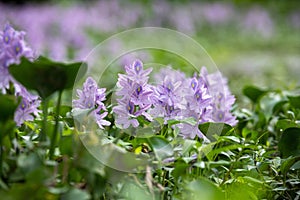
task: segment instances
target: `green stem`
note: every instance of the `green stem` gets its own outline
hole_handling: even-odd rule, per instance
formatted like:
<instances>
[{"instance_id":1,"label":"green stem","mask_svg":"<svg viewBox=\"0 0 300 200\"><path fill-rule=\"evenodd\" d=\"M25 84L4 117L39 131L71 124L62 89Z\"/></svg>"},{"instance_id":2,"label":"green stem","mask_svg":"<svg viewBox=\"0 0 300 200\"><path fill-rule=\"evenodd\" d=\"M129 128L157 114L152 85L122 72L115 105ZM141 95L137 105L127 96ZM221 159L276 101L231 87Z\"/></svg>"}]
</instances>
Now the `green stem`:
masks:
<instances>
[{"instance_id":1,"label":"green stem","mask_svg":"<svg viewBox=\"0 0 300 200\"><path fill-rule=\"evenodd\" d=\"M2 178L3 166L3 148L2 141L4 134L5 133L2 133L3 135L0 134L0 178ZM3 130L2 126L1 127L2 132ZM1 124L0 124L1 125L3 125Z\"/></svg>"},{"instance_id":2,"label":"green stem","mask_svg":"<svg viewBox=\"0 0 300 200\"><path fill-rule=\"evenodd\" d=\"M52 159L54 154L56 139L57 139L58 127L59 119L60 107L62 94L62 90L60 91L59 92L58 99L56 107L55 120L55 125L52 136L51 141L50 151L49 154L49 158Z\"/></svg>"},{"instance_id":3,"label":"green stem","mask_svg":"<svg viewBox=\"0 0 300 200\"><path fill-rule=\"evenodd\" d=\"M41 142L47 141L46 140L47 125L48 109L48 99L49 98L43 100L43 119L42 130L40 136L40 138L39 138Z\"/></svg>"}]
</instances>

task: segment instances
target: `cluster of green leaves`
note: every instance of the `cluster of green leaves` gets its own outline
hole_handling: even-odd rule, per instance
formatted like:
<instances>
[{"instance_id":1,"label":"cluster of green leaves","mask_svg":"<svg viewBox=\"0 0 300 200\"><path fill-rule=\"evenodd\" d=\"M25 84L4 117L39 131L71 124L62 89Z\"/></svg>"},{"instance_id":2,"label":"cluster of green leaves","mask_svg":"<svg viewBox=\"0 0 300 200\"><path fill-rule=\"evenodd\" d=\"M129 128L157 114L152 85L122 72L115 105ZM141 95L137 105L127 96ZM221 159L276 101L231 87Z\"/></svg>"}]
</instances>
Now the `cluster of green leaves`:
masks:
<instances>
[{"instance_id":1,"label":"cluster of green leaves","mask_svg":"<svg viewBox=\"0 0 300 200\"><path fill-rule=\"evenodd\" d=\"M11 66L11 74L29 89L35 90L42 98L43 115L32 122L26 122L21 128L16 128L13 119L13 114L20 100L11 95L0 95L0 141L1 145L0 168L0 194L2 199L22 199L29 195L30 199L186 199L296 199L300 197L300 180L299 176L300 162L300 90L287 91L275 90L264 90L251 86L244 87L243 93L251 102L248 109L241 108L234 111L239 120L238 126L234 127L220 123L203 123L198 127L212 142L206 143L200 138L192 139L183 139L174 125L181 123L195 124L194 119L170 120L165 124L163 119L158 118L151 122L138 118L142 128L126 131L114 126L114 118L108 104L108 118L113 124L102 131L98 130L91 131L76 129L76 115L72 114L70 106L60 106L62 92L71 87L80 68L81 63L66 64L54 62L45 58L41 58L34 62L23 59L20 66ZM58 98L54 105L55 93Z\"/></svg>"}]
</instances>

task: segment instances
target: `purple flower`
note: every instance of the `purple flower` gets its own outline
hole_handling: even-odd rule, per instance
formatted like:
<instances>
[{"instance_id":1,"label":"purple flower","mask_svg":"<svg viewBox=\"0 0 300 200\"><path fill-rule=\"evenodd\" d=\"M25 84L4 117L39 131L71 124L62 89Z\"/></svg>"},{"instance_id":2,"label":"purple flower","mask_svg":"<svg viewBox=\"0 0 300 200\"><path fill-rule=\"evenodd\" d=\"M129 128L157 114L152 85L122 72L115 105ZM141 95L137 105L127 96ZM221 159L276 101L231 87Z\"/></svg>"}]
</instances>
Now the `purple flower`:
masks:
<instances>
[{"instance_id":1,"label":"purple flower","mask_svg":"<svg viewBox=\"0 0 300 200\"><path fill-rule=\"evenodd\" d=\"M212 99L207 90L206 86L202 80L195 77L191 79L190 79L189 83L190 87L189 87L187 92L186 97L185 96L188 105L188 109L191 110L195 111L197 113L202 113L202 111L210 105Z\"/></svg>"},{"instance_id":2,"label":"purple flower","mask_svg":"<svg viewBox=\"0 0 300 200\"><path fill-rule=\"evenodd\" d=\"M108 113L106 112L104 112L101 114L102 109L99 106L94 112L93 110L93 115L96 120L97 125L98 123L99 128L104 129L103 125L104 126L110 126L111 123L108 121L103 119L106 117Z\"/></svg>"},{"instance_id":3,"label":"purple flower","mask_svg":"<svg viewBox=\"0 0 300 200\"><path fill-rule=\"evenodd\" d=\"M9 74L8 67L12 64L18 64L20 61L20 57L24 56L30 59L33 59L34 55L32 50L28 47L24 39L25 32L21 31L20 32L15 30L8 24L6 24L4 30L0 32L0 89L3 94L5 94L7 89L9 89L11 83L13 84L15 92L15 96L19 96L22 97L22 100L14 115L14 119L17 125L17 126L21 126L25 121L34 121L34 116L38 116L40 112L38 108L40 104L40 101L37 96L31 94L19 83Z\"/></svg>"},{"instance_id":4,"label":"purple flower","mask_svg":"<svg viewBox=\"0 0 300 200\"><path fill-rule=\"evenodd\" d=\"M22 100L15 113L14 118L15 123L16 121L17 126L21 126L25 121L32 121L34 120L34 116L38 116L40 112L40 110L38 110L38 108L41 102L38 96L30 94L23 86L16 83L15 84L15 95L18 96L22 97Z\"/></svg>"},{"instance_id":5,"label":"purple flower","mask_svg":"<svg viewBox=\"0 0 300 200\"><path fill-rule=\"evenodd\" d=\"M16 63L17 65L20 61L20 57L24 56L28 58L31 59L33 58L33 52L29 47L28 48L24 39L25 34L22 30L21 32L15 30L8 24L6 24L4 30L0 32L0 85L0 89L3 94L5 94L7 89L9 89L9 83L11 82L15 83L14 79L13 79L9 73L8 69L9 65Z\"/></svg>"},{"instance_id":6,"label":"purple flower","mask_svg":"<svg viewBox=\"0 0 300 200\"><path fill-rule=\"evenodd\" d=\"M211 119L212 122L221 122L226 123L232 126L236 125L237 122L236 117L232 115L231 110L233 105L235 101L235 98L231 93L228 86L227 79L223 77L221 73L217 72L212 74L208 74L206 69L207 68L203 67L200 74L201 77L208 89L209 94L211 95L213 99L211 104L212 108Z\"/></svg>"},{"instance_id":7,"label":"purple flower","mask_svg":"<svg viewBox=\"0 0 300 200\"><path fill-rule=\"evenodd\" d=\"M9 89L9 84L12 80L13 79L10 74L7 67L0 66L0 89L3 94L6 94L6 90Z\"/></svg>"},{"instance_id":8,"label":"purple flower","mask_svg":"<svg viewBox=\"0 0 300 200\"><path fill-rule=\"evenodd\" d=\"M116 115L116 124L126 129L131 125L136 128L139 124L136 118L139 116L143 116L151 122L152 118L146 111L152 106L152 99L153 91L152 86L147 83L149 78L149 74L152 70L152 68L144 70L143 68L143 64L140 60L136 60L130 65L125 67L126 74L119 74L117 85L118 90L115 94L120 97L117 99L118 105L113 108L113 111Z\"/></svg>"},{"instance_id":9,"label":"purple flower","mask_svg":"<svg viewBox=\"0 0 300 200\"><path fill-rule=\"evenodd\" d=\"M188 88L186 88L186 93L185 97L187 104L186 108L183 112L182 110L182 115L186 118L191 118L195 119L196 123L195 125L188 124L186 123L182 123L178 125L181 135L185 138L192 138L192 139L196 136L205 140L207 140L207 138L201 132L198 128L198 125L205 122L209 121L209 119L212 107L210 105L212 101L212 97L208 94L208 91L205 84L202 80L201 78L193 77L194 78L190 78L187 82Z\"/></svg>"},{"instance_id":10,"label":"purple flower","mask_svg":"<svg viewBox=\"0 0 300 200\"><path fill-rule=\"evenodd\" d=\"M165 120L165 122L170 119L174 119L180 117L181 117L180 113L185 107L186 103L184 97L185 94L184 89L184 85L185 75L178 71L174 70L170 68L165 68L167 69L162 69L159 73L155 75L156 81L160 83L154 89L154 93L153 97L154 107L150 112L154 117L163 117Z\"/></svg>"},{"instance_id":11,"label":"purple flower","mask_svg":"<svg viewBox=\"0 0 300 200\"><path fill-rule=\"evenodd\" d=\"M125 69L127 76L128 79L138 84L143 85L148 82L149 76L152 70L152 68L151 68L144 70L143 68L143 64L140 60L136 60L131 64L133 65L125 66Z\"/></svg>"},{"instance_id":12,"label":"purple flower","mask_svg":"<svg viewBox=\"0 0 300 200\"><path fill-rule=\"evenodd\" d=\"M88 77L84 83L83 85L83 89L81 90L77 89L77 95L79 99L75 100L73 100L73 104L75 109L93 109L92 114L95 120L99 127L99 128L104 129L103 125L104 126L109 126L110 122L103 119L107 116L108 112L104 112L107 110L103 102L105 99L106 101L105 93L106 89L104 88L99 88L96 82L93 78L89 77Z\"/></svg>"},{"instance_id":13,"label":"purple flower","mask_svg":"<svg viewBox=\"0 0 300 200\"><path fill-rule=\"evenodd\" d=\"M24 41L25 32L21 31L21 32L15 30L8 24L6 24L4 29L0 34L0 65L6 67L13 63L19 63L22 56L24 56L28 58L33 58L33 51L28 47L27 46L25 40Z\"/></svg>"},{"instance_id":14,"label":"purple flower","mask_svg":"<svg viewBox=\"0 0 300 200\"><path fill-rule=\"evenodd\" d=\"M124 101L126 100L119 100L118 103L118 105L113 108L113 112L117 114L116 119L116 124L122 126L122 128L127 129L131 125L134 127L138 127L139 125L139 123L136 117L141 115L142 113L139 109L137 112L134 105L130 100Z\"/></svg>"},{"instance_id":15,"label":"purple flower","mask_svg":"<svg viewBox=\"0 0 300 200\"><path fill-rule=\"evenodd\" d=\"M104 88L98 88L97 84L93 78L89 77L88 77L84 83L83 85L83 89L81 90L77 89L77 94L79 98L78 100L74 100L73 102L75 107L83 109L95 108L96 106L101 108L106 109L102 101L103 101L107 98L105 98L105 93L106 89Z\"/></svg>"}]
</instances>

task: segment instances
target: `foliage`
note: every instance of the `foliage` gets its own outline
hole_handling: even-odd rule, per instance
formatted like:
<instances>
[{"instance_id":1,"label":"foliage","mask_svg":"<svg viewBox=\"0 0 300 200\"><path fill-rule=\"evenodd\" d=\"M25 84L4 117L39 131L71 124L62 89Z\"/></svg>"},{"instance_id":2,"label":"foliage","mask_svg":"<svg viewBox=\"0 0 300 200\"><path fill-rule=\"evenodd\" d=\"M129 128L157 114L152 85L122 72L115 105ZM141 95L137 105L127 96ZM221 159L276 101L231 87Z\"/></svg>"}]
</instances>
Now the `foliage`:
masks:
<instances>
[{"instance_id":1,"label":"foliage","mask_svg":"<svg viewBox=\"0 0 300 200\"><path fill-rule=\"evenodd\" d=\"M142 118L138 118L139 122L144 129L136 129L136 134L143 134L143 137L137 137L114 126L114 118L111 114L107 115L111 125L102 131L98 131L88 134L83 130L76 130L74 120L75 116L71 114L71 106L54 105L50 95L57 90L61 91L69 87L57 87L48 89L45 94L37 88L34 82L27 81L17 74L12 66L12 72L14 76L30 89L36 89L45 100L50 101L46 117L47 136L44 142L38 137L45 130L43 124L45 120L37 118L32 122L27 122L19 128L15 128L12 114L16 106L17 99L13 99L8 95L0 95L1 109L1 126L6 127L1 129L1 167L0 194L2 199L22 199L30 194L30 199L171 199L248 199L296 199L300 197L300 181L299 177L300 161L300 110L299 101L300 97L299 90L289 91L260 89L254 86L246 86L243 91L245 96L251 100L250 109L240 108L233 111L240 122L234 127L220 123L205 123L199 125L199 129L212 141L208 144L199 138L193 140L180 137L177 130L172 127L179 123L195 123L189 119L182 121L170 120L165 124L162 119L157 118L152 124ZM28 68L46 69L51 67L40 60L32 64L23 59L21 64L26 64ZM96 148L97 157L86 148L88 144L94 147L101 144L100 149ZM130 172L116 170L112 167L114 163ZM110 163L100 162L97 158L104 159ZM129 171L137 166L141 168L136 171ZM111 107L107 105L108 112L111 113ZM153 134L148 134L154 130L158 130ZM138 158L145 161L137 162ZM38 69L33 71L38 74Z\"/></svg>"}]
</instances>

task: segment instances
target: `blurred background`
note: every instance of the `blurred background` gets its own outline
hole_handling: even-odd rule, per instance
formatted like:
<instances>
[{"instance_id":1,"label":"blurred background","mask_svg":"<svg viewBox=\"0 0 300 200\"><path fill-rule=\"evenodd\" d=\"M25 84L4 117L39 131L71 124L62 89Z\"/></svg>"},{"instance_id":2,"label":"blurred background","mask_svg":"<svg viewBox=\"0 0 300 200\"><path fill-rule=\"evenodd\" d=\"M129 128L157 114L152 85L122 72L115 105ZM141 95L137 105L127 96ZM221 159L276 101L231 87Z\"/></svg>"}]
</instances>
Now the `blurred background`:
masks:
<instances>
[{"instance_id":1,"label":"blurred background","mask_svg":"<svg viewBox=\"0 0 300 200\"><path fill-rule=\"evenodd\" d=\"M46 55L54 59L63 61L84 59L93 48L102 41L114 34L131 28L149 26L170 28L184 33L198 41L207 51L223 74L228 77L231 89L238 99L241 95L241 90L244 85L251 84L262 87L275 88L286 88L293 89L300 81L300 1L252 1L248 0L240 1L170 1L140 1L136 0L126 1L113 0L109 1L66 1L54 0L50 1L26 0L0 0L0 25L4 26L7 21L19 30L23 30L27 33L26 38L29 44L37 53ZM121 41L110 47L109 51L114 51L124 45ZM158 56L156 55L145 55L142 59ZM119 64L123 64L130 61L125 59ZM177 64L170 61L173 66Z\"/></svg>"}]
</instances>

